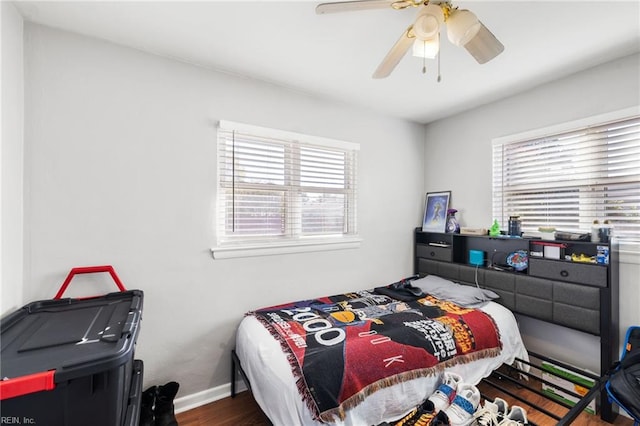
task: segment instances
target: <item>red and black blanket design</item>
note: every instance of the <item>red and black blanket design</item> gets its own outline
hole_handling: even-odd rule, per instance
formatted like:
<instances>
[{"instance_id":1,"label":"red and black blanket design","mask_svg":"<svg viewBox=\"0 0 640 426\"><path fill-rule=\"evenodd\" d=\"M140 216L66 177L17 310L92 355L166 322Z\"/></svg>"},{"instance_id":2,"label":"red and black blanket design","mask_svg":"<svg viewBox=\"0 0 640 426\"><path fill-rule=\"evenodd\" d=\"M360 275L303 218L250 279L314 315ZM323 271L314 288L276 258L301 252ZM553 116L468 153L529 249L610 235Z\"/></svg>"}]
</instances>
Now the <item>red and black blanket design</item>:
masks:
<instances>
[{"instance_id":1,"label":"red and black blanket design","mask_svg":"<svg viewBox=\"0 0 640 426\"><path fill-rule=\"evenodd\" d=\"M275 306L251 312L280 342L289 360L301 394L317 420L331 421L336 415L343 419L345 410L356 405L376 390L410 379L436 374L449 366L499 354L501 347L498 329L492 318L480 310L463 308L450 302L443 301L428 295L415 301L402 301L376 293L372 290L345 294Z\"/></svg>"}]
</instances>

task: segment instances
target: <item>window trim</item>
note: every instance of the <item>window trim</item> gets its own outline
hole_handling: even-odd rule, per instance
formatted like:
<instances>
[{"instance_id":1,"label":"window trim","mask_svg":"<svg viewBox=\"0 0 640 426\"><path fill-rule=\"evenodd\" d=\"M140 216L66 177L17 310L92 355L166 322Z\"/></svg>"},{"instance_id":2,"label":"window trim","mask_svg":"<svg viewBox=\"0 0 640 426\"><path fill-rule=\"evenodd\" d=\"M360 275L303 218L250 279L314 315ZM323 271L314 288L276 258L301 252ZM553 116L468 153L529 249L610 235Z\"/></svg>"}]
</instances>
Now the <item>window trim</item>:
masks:
<instances>
[{"instance_id":1,"label":"window trim","mask_svg":"<svg viewBox=\"0 0 640 426\"><path fill-rule=\"evenodd\" d=\"M301 240L278 243L248 245L224 246L220 246L211 248L212 255L214 259L224 259L274 255L338 250L359 248L363 240L359 237L336 237L331 239L326 238L315 240Z\"/></svg>"},{"instance_id":2,"label":"window trim","mask_svg":"<svg viewBox=\"0 0 640 426\"><path fill-rule=\"evenodd\" d=\"M269 128L242 123L226 120L220 120L217 128L232 129L263 138L271 138L278 139L285 138L293 140L298 140L302 139L306 142L322 145L328 147L356 150L360 150L360 145L356 143L333 139L309 135L288 131Z\"/></svg>"},{"instance_id":3,"label":"window trim","mask_svg":"<svg viewBox=\"0 0 640 426\"><path fill-rule=\"evenodd\" d=\"M217 245L211 248L211 252L214 259L222 259L274 255L281 254L313 252L359 248L362 240L357 232L357 217L353 217L356 228L355 234L320 235L316 236L305 236L295 239L269 239L263 243L258 240L250 241L236 241L228 240L221 243L222 240L218 234L219 230L218 224L219 206L217 200L213 224ZM217 128L226 131L237 131L260 138L271 138L279 140L302 141L306 144L310 144L328 148L335 148L343 150L360 151L360 144L356 143L309 135L282 130L263 127L225 120L220 120ZM216 171L217 178L216 191L220 191L220 170ZM351 215L357 215L357 208L347 214ZM358 197L356 191L354 198L356 204ZM219 167L218 159L215 166Z\"/></svg>"},{"instance_id":4,"label":"window trim","mask_svg":"<svg viewBox=\"0 0 640 426\"><path fill-rule=\"evenodd\" d=\"M630 116L640 114L640 106L635 106L627 108L584 118L571 121L534 129L515 134L494 138L492 141L492 146L497 144L501 145L507 143L525 139L533 139L543 137L546 135L570 131L576 128L596 125L610 121L621 119Z\"/></svg>"}]
</instances>

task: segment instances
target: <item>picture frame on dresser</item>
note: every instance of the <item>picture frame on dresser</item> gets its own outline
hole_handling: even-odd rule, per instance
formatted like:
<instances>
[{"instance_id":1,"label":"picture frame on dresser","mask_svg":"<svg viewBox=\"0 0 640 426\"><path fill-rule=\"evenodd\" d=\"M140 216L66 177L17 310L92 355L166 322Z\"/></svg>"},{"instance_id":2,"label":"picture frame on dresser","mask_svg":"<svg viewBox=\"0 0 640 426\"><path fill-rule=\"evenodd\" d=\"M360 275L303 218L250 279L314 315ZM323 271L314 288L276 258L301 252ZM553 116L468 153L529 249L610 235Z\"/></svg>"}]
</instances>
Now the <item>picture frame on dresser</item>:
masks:
<instances>
[{"instance_id":1,"label":"picture frame on dresser","mask_svg":"<svg viewBox=\"0 0 640 426\"><path fill-rule=\"evenodd\" d=\"M426 193L425 206L422 227L422 232L445 232L446 227L447 209L448 211L451 195L451 191L443 191L439 192Z\"/></svg>"}]
</instances>

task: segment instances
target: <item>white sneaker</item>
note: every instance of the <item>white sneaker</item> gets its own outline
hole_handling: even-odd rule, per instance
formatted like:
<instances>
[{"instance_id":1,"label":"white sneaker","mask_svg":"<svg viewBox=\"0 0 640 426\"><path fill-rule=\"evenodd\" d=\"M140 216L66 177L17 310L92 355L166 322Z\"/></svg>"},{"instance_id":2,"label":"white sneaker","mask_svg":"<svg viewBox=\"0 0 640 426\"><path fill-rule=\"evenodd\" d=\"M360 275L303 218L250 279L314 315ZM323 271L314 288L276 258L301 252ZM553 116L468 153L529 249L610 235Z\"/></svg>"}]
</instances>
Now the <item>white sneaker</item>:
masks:
<instances>
[{"instance_id":1,"label":"white sneaker","mask_svg":"<svg viewBox=\"0 0 640 426\"><path fill-rule=\"evenodd\" d=\"M428 400L432 401L436 412L445 410L451 403L455 397L458 384L462 382L462 377L456 373L444 372L442 382L432 395L428 397Z\"/></svg>"},{"instance_id":2,"label":"white sneaker","mask_svg":"<svg viewBox=\"0 0 640 426\"><path fill-rule=\"evenodd\" d=\"M522 407L515 405L511 407L511 409L508 414L499 424L501 426L519 426L528 424L526 412Z\"/></svg>"},{"instance_id":3,"label":"white sneaker","mask_svg":"<svg viewBox=\"0 0 640 426\"><path fill-rule=\"evenodd\" d=\"M480 393L477 387L471 384L460 383L456 391L456 395L450 406L445 409L444 412L448 417L450 426L465 426L470 424L474 418L474 414L478 407L480 402Z\"/></svg>"},{"instance_id":4,"label":"white sneaker","mask_svg":"<svg viewBox=\"0 0 640 426\"><path fill-rule=\"evenodd\" d=\"M471 424L473 426L496 426L507 416L508 408L508 403L504 400L502 398L496 397L493 402L486 399L483 408L477 410L474 416L474 419Z\"/></svg>"}]
</instances>

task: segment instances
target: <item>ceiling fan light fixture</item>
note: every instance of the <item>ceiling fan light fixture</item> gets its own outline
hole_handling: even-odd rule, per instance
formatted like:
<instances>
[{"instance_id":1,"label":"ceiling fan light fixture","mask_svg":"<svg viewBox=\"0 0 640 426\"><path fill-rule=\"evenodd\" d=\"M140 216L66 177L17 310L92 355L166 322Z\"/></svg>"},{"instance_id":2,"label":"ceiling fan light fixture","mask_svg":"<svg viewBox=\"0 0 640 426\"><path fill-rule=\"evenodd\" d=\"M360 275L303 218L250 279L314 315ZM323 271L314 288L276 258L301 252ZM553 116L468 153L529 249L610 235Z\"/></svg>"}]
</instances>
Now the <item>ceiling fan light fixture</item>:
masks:
<instances>
[{"instance_id":1,"label":"ceiling fan light fixture","mask_svg":"<svg viewBox=\"0 0 640 426\"><path fill-rule=\"evenodd\" d=\"M468 42L464 46L467 51L475 58L478 63L483 64L491 60L504 51L504 47L500 41L482 24L477 34Z\"/></svg>"},{"instance_id":2,"label":"ceiling fan light fixture","mask_svg":"<svg viewBox=\"0 0 640 426\"><path fill-rule=\"evenodd\" d=\"M385 56L373 74L372 78L379 79L388 77L411 48L414 56L422 57L423 67L421 72L426 73L426 58L437 58L438 73L437 82L441 81L440 68L440 34L443 24L447 26L447 35L451 43L459 47L463 47L481 64L490 61L504 50L504 46L478 19L475 14L465 9L459 9L451 4L451 0L342 0L319 4L316 8L316 13L321 14L347 11L390 8L396 10L411 8L417 8L418 12L412 24L407 27Z\"/></svg>"},{"instance_id":3,"label":"ceiling fan light fixture","mask_svg":"<svg viewBox=\"0 0 640 426\"><path fill-rule=\"evenodd\" d=\"M413 26L413 31L417 38L424 40L432 39L439 31L441 26L444 22L444 13L442 9L439 5L432 4L428 4L421 9Z\"/></svg>"},{"instance_id":4,"label":"ceiling fan light fixture","mask_svg":"<svg viewBox=\"0 0 640 426\"><path fill-rule=\"evenodd\" d=\"M434 38L426 40L416 39L413 44L412 55L416 57L422 57L430 59L434 59L438 54L440 45L439 40L439 35L437 32Z\"/></svg>"},{"instance_id":5,"label":"ceiling fan light fixture","mask_svg":"<svg viewBox=\"0 0 640 426\"><path fill-rule=\"evenodd\" d=\"M452 44L459 46L463 46L466 44L478 34L482 25L479 21L475 14L465 9L460 10L459 9L452 11L447 20L447 35Z\"/></svg>"}]
</instances>

